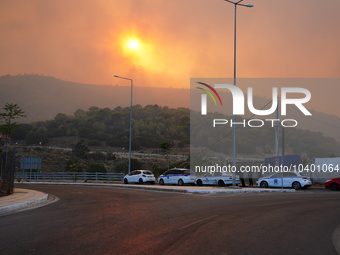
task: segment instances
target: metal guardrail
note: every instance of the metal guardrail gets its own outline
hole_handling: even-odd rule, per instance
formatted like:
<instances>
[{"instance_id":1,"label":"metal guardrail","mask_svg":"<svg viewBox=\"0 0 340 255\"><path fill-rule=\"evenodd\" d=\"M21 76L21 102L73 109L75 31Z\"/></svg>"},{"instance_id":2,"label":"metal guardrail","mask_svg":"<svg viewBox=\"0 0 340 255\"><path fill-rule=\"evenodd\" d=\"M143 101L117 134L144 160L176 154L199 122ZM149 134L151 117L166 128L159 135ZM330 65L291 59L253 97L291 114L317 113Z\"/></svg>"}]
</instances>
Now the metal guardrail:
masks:
<instances>
[{"instance_id":1,"label":"metal guardrail","mask_svg":"<svg viewBox=\"0 0 340 255\"><path fill-rule=\"evenodd\" d=\"M27 181L46 182L78 182L76 181L83 182L91 181L102 182L113 182L122 181L125 174L123 173L104 173L94 172L96 173L88 172L15 172L15 180L23 182Z\"/></svg>"}]
</instances>

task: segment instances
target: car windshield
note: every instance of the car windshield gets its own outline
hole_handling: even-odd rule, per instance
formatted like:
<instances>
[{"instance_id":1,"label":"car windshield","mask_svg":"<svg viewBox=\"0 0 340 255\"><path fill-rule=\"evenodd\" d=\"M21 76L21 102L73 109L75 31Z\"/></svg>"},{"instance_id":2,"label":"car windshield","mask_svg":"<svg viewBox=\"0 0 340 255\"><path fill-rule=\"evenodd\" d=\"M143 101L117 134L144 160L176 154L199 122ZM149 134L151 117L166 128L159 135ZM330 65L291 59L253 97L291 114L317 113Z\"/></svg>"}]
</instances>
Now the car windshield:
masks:
<instances>
[{"instance_id":1,"label":"car windshield","mask_svg":"<svg viewBox=\"0 0 340 255\"><path fill-rule=\"evenodd\" d=\"M150 171L143 171L144 174L150 175L154 174Z\"/></svg>"}]
</instances>

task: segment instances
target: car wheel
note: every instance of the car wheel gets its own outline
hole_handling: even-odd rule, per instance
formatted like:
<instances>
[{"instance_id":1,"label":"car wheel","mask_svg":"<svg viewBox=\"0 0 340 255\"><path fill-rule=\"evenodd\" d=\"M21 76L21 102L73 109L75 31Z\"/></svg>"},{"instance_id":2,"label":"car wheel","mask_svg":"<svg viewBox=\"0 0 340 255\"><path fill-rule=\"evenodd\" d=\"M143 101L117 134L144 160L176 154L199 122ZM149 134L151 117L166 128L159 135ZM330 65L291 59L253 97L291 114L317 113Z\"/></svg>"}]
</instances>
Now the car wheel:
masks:
<instances>
[{"instance_id":1,"label":"car wheel","mask_svg":"<svg viewBox=\"0 0 340 255\"><path fill-rule=\"evenodd\" d=\"M124 184L128 184L128 179L126 178L124 178Z\"/></svg>"},{"instance_id":2,"label":"car wheel","mask_svg":"<svg viewBox=\"0 0 340 255\"><path fill-rule=\"evenodd\" d=\"M201 179L198 179L196 183L197 183L197 186L203 186L203 183Z\"/></svg>"},{"instance_id":3,"label":"car wheel","mask_svg":"<svg viewBox=\"0 0 340 255\"><path fill-rule=\"evenodd\" d=\"M293 188L296 190L300 189L301 188L301 184L298 182L293 182L292 187Z\"/></svg>"},{"instance_id":4,"label":"car wheel","mask_svg":"<svg viewBox=\"0 0 340 255\"><path fill-rule=\"evenodd\" d=\"M162 179L160 179L159 182L160 185L164 185L164 180Z\"/></svg>"},{"instance_id":5,"label":"car wheel","mask_svg":"<svg viewBox=\"0 0 340 255\"><path fill-rule=\"evenodd\" d=\"M330 188L332 191L335 191L339 189L338 185L335 183L331 183Z\"/></svg>"},{"instance_id":6,"label":"car wheel","mask_svg":"<svg viewBox=\"0 0 340 255\"><path fill-rule=\"evenodd\" d=\"M183 180L181 178L178 182L179 187L180 186L183 186L184 184Z\"/></svg>"},{"instance_id":7,"label":"car wheel","mask_svg":"<svg viewBox=\"0 0 340 255\"><path fill-rule=\"evenodd\" d=\"M268 183L266 181L262 181L260 184L260 187L263 188L268 188Z\"/></svg>"},{"instance_id":8,"label":"car wheel","mask_svg":"<svg viewBox=\"0 0 340 255\"><path fill-rule=\"evenodd\" d=\"M144 179L140 178L138 183L141 184L143 184L143 180Z\"/></svg>"},{"instance_id":9,"label":"car wheel","mask_svg":"<svg viewBox=\"0 0 340 255\"><path fill-rule=\"evenodd\" d=\"M222 187L226 185L225 184L223 180L219 180L218 182L218 186Z\"/></svg>"}]
</instances>

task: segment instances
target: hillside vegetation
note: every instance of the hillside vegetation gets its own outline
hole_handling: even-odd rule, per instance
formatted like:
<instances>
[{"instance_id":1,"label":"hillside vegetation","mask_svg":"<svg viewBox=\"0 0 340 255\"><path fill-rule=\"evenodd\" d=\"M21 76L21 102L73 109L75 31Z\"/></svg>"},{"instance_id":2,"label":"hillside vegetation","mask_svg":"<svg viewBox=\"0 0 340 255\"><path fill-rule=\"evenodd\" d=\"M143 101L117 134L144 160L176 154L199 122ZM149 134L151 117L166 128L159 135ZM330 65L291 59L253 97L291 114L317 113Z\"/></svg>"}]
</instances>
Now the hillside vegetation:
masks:
<instances>
[{"instance_id":1,"label":"hillside vegetation","mask_svg":"<svg viewBox=\"0 0 340 255\"><path fill-rule=\"evenodd\" d=\"M86 110L93 106L104 108L127 107L130 103L130 87L128 82L126 82L112 78L112 83L126 86L85 84L61 80L53 77L30 74L24 74L22 75L10 75L0 76L0 109L7 103L12 103L20 105L25 112L26 116L18 121L22 123L30 123L36 121L52 120L59 113L71 115L78 109L82 109ZM137 80L133 90L133 104L142 106L153 105L166 106L170 108L189 107L190 97L190 89L164 88L140 87ZM329 114L312 111L314 115L309 118L303 118L299 123L299 127L308 130L316 132L321 131L326 136L333 137L340 143L339 128L340 130L340 118ZM268 103L269 99L256 97L255 98L256 105L262 106ZM290 118L297 119L301 118L293 110L290 114ZM200 110L200 106L198 105L191 109Z\"/></svg>"},{"instance_id":2,"label":"hillside vegetation","mask_svg":"<svg viewBox=\"0 0 340 255\"><path fill-rule=\"evenodd\" d=\"M20 140L25 140L26 145L37 145L41 144L46 145L51 144L52 138L63 137L69 137L74 140L74 136L80 139L86 139L88 146L104 147L108 146L113 147L127 148L129 136L129 107L117 107L113 109L105 108L92 107L87 111L79 109L72 115L58 113L53 120L35 122L31 124L22 124L13 139ZM155 105L149 105L144 107L137 105L133 107L133 150L138 150L141 148L158 148L163 141L170 141L178 147L183 147L189 144L189 109L185 108L175 108L162 107Z\"/></svg>"},{"instance_id":3,"label":"hillside vegetation","mask_svg":"<svg viewBox=\"0 0 340 255\"><path fill-rule=\"evenodd\" d=\"M54 145L57 138L63 139L64 143L57 146L70 147L80 140L84 138L88 146L103 148L127 149L129 138L129 107L117 107L113 109L92 107L88 111L78 109L71 115L59 113L52 120L36 122L29 124L22 124L13 139L24 140L26 145ZM135 105L133 109L133 130L132 147L133 151L159 148L163 142L167 142L174 146L175 150L189 155L190 131L190 112L188 108L173 108L150 105L145 106ZM286 154L298 154L310 159L316 157L327 157L340 156L340 144L335 139L325 136L320 132L315 132L294 128L285 128L284 146ZM262 128L238 128L237 133L237 153L241 156L263 158L267 156L272 156L275 152L275 129L269 125ZM191 132L192 146L201 147L203 151L220 151L227 155L231 155L232 141L232 128L222 126L212 134L205 126L207 122L194 122ZM216 113L209 115L211 118L224 118L223 114ZM200 113L192 112L193 116ZM282 145L280 136L280 150ZM197 121L200 118L193 118Z\"/></svg>"}]
</instances>

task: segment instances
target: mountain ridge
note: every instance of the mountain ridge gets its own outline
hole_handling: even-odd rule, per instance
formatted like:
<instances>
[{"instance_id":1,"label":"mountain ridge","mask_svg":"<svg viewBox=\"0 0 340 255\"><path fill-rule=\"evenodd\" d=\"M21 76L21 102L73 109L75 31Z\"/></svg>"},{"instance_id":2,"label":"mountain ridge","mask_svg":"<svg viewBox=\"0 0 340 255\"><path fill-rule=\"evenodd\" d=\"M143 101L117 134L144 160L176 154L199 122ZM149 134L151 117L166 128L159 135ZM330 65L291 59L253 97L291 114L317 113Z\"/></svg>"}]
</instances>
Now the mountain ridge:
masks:
<instances>
[{"instance_id":1,"label":"mountain ridge","mask_svg":"<svg viewBox=\"0 0 340 255\"><path fill-rule=\"evenodd\" d=\"M20 121L26 123L51 119L55 117L57 113L72 114L78 109L82 109L86 110L93 106L104 108L114 108L118 106L124 107L130 105L130 86L106 85L94 85L65 81L49 76L44 76L32 74L26 74L22 75L6 75L0 77L0 89L2 92L0 95L0 107L2 107L7 103L15 103L21 106L28 116ZM151 104L157 104L161 106L166 106L174 108L181 107L189 107L189 90L185 89L142 87L134 86L133 91L133 105L139 104L143 106Z\"/></svg>"},{"instance_id":2,"label":"mountain ridge","mask_svg":"<svg viewBox=\"0 0 340 255\"><path fill-rule=\"evenodd\" d=\"M25 112L27 117L19 120L20 122L27 123L52 119L59 113L70 115L79 109L86 110L93 106L104 108L126 107L130 105L130 86L106 85L93 85L61 80L55 77L32 74L24 74L20 75L8 75L0 76L0 105L1 109L6 103L15 103L21 106ZM151 105L167 106L171 108L186 107L190 107L190 89L147 87L142 87L134 86L133 91L133 106L138 104L142 106ZM322 130L325 136L330 136L340 142L339 130L340 128L340 118L329 114L313 111L313 117L299 123L299 128L306 129L312 131L318 131ZM260 105L264 105L268 100L264 98L256 98ZM194 109L199 111L199 106L195 106ZM296 114L291 115L296 117Z\"/></svg>"}]
</instances>

